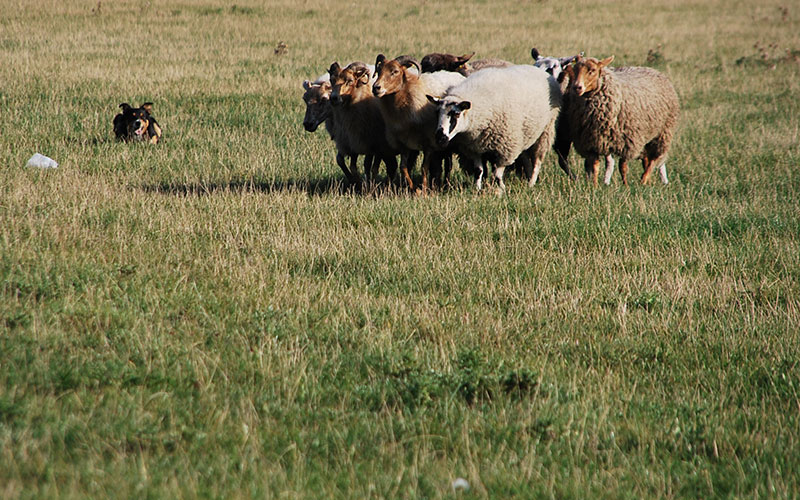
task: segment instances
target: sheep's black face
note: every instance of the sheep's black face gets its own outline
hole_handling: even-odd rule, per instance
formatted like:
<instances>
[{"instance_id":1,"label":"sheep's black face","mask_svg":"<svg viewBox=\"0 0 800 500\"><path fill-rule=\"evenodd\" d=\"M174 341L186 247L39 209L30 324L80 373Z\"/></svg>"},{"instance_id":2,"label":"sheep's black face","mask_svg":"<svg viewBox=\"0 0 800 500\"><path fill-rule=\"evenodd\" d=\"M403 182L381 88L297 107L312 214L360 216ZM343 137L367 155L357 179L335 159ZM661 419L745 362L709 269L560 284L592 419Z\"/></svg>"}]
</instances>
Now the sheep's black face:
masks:
<instances>
[{"instance_id":1,"label":"sheep's black face","mask_svg":"<svg viewBox=\"0 0 800 500\"><path fill-rule=\"evenodd\" d=\"M471 108L471 103L468 101L453 101L443 100L439 102L439 119L435 137L436 145L443 148L459 133L465 129L468 124L465 112Z\"/></svg>"},{"instance_id":2,"label":"sheep's black face","mask_svg":"<svg viewBox=\"0 0 800 500\"><path fill-rule=\"evenodd\" d=\"M331 115L330 94L331 91L329 83L325 82L324 83L315 85L311 84L305 85L306 91L303 97L306 107L306 111L303 123L305 130L313 133L318 127L322 123Z\"/></svg>"}]
</instances>

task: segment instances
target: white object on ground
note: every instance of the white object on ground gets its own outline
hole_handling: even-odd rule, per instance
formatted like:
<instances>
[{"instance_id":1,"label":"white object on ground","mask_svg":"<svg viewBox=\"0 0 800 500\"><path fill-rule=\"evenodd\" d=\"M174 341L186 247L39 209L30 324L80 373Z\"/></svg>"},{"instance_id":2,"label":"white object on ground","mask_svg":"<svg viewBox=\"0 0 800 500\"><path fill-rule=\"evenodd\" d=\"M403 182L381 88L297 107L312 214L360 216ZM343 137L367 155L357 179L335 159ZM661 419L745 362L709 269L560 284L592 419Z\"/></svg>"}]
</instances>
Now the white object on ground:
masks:
<instances>
[{"instance_id":1,"label":"white object on ground","mask_svg":"<svg viewBox=\"0 0 800 500\"><path fill-rule=\"evenodd\" d=\"M455 492L462 490L466 492L470 490L470 486L467 480L459 477L452 481L452 487Z\"/></svg>"},{"instance_id":2,"label":"white object on ground","mask_svg":"<svg viewBox=\"0 0 800 500\"><path fill-rule=\"evenodd\" d=\"M48 168L58 168L58 163L54 160L48 157L38 153L35 153L28 161L26 165L27 167Z\"/></svg>"}]
</instances>

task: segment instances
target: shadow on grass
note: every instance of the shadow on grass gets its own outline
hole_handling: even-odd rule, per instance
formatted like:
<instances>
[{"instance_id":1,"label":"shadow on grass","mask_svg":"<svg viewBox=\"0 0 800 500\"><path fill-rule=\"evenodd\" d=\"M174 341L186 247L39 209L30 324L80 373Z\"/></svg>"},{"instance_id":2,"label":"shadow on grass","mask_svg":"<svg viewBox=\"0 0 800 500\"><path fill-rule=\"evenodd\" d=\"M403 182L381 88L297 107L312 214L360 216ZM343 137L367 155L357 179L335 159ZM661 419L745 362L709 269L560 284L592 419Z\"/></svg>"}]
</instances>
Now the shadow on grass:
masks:
<instances>
[{"instance_id":1,"label":"shadow on grass","mask_svg":"<svg viewBox=\"0 0 800 500\"><path fill-rule=\"evenodd\" d=\"M207 196L219 193L261 193L294 192L304 193L309 196L340 195L358 195L367 197L378 198L386 196L414 196L419 190L412 192L405 188L394 185L385 180L372 184L366 183L360 187L350 184L342 178L332 177L325 177L317 179L279 179L267 181L249 180L232 180L225 182L195 182L191 183L165 182L142 185L138 187L145 192L165 195L184 196ZM456 193L466 191L470 185L454 184L443 189L439 188L435 189L433 193Z\"/></svg>"},{"instance_id":2,"label":"shadow on grass","mask_svg":"<svg viewBox=\"0 0 800 500\"><path fill-rule=\"evenodd\" d=\"M144 192L168 195L189 196L203 196L216 194L222 192L246 193L261 192L265 193L282 192L301 192L311 196L320 196L328 194L344 194L356 192L356 190L340 179L332 178L324 178L320 179L293 179L266 181L244 180L233 180L226 182L204 182L188 183L166 182L144 185L140 187Z\"/></svg>"},{"instance_id":3,"label":"shadow on grass","mask_svg":"<svg viewBox=\"0 0 800 500\"><path fill-rule=\"evenodd\" d=\"M148 193L181 196L207 196L225 192L242 193L258 193L295 192L304 193L309 196L340 195L360 195L372 197L377 197L407 194L407 190L401 189L384 182L356 187L339 178L328 177L317 179L280 179L269 181L241 180L233 180L225 182L202 182L188 183L166 182L142 185L138 188Z\"/></svg>"}]
</instances>

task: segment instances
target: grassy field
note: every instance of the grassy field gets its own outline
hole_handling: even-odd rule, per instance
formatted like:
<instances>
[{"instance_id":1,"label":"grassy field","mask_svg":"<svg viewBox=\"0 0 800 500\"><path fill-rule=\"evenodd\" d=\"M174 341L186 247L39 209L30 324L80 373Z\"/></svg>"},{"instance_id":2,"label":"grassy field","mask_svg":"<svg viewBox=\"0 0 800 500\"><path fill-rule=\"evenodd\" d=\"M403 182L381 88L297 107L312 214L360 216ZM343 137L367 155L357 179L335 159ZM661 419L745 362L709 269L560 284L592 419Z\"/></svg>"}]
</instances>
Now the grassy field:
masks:
<instances>
[{"instance_id":1,"label":"grassy field","mask_svg":"<svg viewBox=\"0 0 800 500\"><path fill-rule=\"evenodd\" d=\"M257 2L241 0L0 2L0 496L4 498L775 498L798 498L800 488L800 8L783 1L564 1ZM533 45L545 54L616 55L615 65L652 65L671 76L682 102L681 124L669 161L670 185L608 187L568 181L550 154L535 189L512 177L505 197L476 193L459 171L454 190L422 198L392 194L356 195L344 188L328 136L302 130L302 80L322 74L332 61L373 60L378 53L470 52L527 64ZM119 103L152 101L165 135L158 147L115 143L110 124ZM56 159L59 169L40 171L23 166L35 151ZM451 482L462 476L472 488L454 493Z\"/></svg>"}]
</instances>

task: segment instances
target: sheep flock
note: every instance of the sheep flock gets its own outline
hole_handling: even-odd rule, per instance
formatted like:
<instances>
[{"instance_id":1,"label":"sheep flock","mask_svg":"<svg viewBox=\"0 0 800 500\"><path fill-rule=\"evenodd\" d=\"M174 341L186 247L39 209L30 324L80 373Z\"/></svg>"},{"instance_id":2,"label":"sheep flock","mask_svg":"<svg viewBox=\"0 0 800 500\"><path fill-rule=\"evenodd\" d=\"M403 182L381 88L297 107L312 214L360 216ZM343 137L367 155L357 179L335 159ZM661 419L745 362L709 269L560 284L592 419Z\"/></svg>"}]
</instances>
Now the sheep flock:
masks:
<instances>
[{"instance_id":1,"label":"sheep flock","mask_svg":"<svg viewBox=\"0 0 800 500\"><path fill-rule=\"evenodd\" d=\"M510 168L534 187L548 150L554 149L560 167L571 180L577 177L569 168L568 156L572 148L583 158L587 178L597 185L599 160L605 160L604 184L610 184L617 157L622 183L628 185L628 165L633 160L641 160L643 168L641 183L648 184L652 171L658 171L662 182L667 183L666 159L679 119L679 102L674 88L665 74L646 67L612 67L613 56L600 60L580 54L566 57L544 57L534 48L531 52L533 64L515 64L499 59L471 60L475 53L458 56L444 53L430 53L420 61L404 54L391 60L379 53L373 65L358 61L341 66L337 60L321 77L303 82L305 109L304 129L313 133L322 123L336 147L336 160L348 183L356 189L378 182L381 163L385 166L387 184L393 188L422 193L448 186L454 158L479 191L487 179L492 179L496 192L505 192L504 173ZM421 181L415 183L411 174L421 154ZM359 158L363 163L363 177L359 169Z\"/></svg>"}]
</instances>

